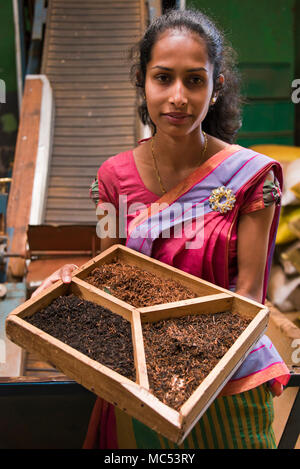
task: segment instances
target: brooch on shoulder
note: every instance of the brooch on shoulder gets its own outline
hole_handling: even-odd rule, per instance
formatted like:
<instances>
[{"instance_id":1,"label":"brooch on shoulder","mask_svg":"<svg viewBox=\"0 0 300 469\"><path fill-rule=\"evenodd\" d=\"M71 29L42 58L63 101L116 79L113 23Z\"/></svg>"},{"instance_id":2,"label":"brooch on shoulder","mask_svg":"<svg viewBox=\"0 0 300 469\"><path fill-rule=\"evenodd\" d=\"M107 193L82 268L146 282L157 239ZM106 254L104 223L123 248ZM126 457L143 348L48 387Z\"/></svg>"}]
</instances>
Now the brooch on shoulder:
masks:
<instances>
[{"instance_id":1,"label":"brooch on shoulder","mask_svg":"<svg viewBox=\"0 0 300 469\"><path fill-rule=\"evenodd\" d=\"M223 214L227 213L227 212L232 210L235 204L236 200L235 196L232 190L227 188L224 186L220 186L219 188L213 189L211 195L209 199L209 204L211 209L220 213Z\"/></svg>"}]
</instances>

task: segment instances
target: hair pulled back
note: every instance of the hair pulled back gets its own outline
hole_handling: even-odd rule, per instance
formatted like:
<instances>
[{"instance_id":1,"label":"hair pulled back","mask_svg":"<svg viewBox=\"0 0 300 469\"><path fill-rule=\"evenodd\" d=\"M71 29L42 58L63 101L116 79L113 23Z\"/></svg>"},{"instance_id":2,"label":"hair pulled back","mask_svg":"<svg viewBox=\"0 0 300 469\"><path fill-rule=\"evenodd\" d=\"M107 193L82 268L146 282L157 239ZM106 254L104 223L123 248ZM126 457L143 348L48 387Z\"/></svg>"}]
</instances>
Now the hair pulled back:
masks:
<instances>
[{"instance_id":1,"label":"hair pulled back","mask_svg":"<svg viewBox=\"0 0 300 469\"><path fill-rule=\"evenodd\" d=\"M144 125L150 125L155 133L156 129L149 115L145 98L145 85L147 65L151 59L151 52L153 47L161 34L168 30L179 30L190 31L199 35L205 42L209 59L214 68L213 80L214 84L214 92L218 91L218 98L215 104L211 106L205 119L202 124L203 130L208 133L229 143L233 143L236 135L241 125L241 106L242 100L240 94L239 77L236 66L236 54L230 45L226 43L223 34L205 14L197 10L190 9L188 10L172 10L155 19L147 28L142 39L132 50L131 58L134 62L131 71L131 76L139 93L140 103L138 109L140 119ZM218 77L222 73L225 78L224 85L220 88Z\"/></svg>"}]
</instances>

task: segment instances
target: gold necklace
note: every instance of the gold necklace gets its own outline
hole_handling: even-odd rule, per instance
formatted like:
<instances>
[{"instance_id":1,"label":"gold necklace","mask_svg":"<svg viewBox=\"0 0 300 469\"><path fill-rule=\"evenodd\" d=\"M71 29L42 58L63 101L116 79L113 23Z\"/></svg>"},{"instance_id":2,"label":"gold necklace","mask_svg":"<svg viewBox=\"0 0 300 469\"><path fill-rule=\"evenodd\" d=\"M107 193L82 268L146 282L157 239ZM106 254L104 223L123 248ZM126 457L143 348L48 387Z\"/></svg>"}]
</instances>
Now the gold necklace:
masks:
<instances>
[{"instance_id":1,"label":"gold necklace","mask_svg":"<svg viewBox=\"0 0 300 469\"><path fill-rule=\"evenodd\" d=\"M162 192L165 193L167 192L163 185L158 168L153 146L154 146L154 135L151 140L151 150L152 154L153 164L158 182L159 182L160 186ZM201 155L201 162L205 154L207 147L208 140L207 137L206 133L203 130L204 140L204 144Z\"/></svg>"}]
</instances>

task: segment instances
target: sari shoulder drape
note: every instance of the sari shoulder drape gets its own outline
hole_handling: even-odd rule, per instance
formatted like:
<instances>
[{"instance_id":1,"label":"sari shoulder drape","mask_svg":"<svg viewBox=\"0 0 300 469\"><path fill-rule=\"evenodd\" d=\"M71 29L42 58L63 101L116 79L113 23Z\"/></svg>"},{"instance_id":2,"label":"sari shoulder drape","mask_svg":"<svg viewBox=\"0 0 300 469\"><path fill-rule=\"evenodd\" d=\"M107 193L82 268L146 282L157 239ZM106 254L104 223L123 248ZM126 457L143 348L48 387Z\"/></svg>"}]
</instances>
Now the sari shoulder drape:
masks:
<instances>
[{"instance_id":1,"label":"sari shoulder drape","mask_svg":"<svg viewBox=\"0 0 300 469\"><path fill-rule=\"evenodd\" d=\"M129 223L128 230L127 246L150 256L159 257L162 261L192 273L225 288L230 288L230 281L228 269L228 251L230 241L235 232L237 222L241 209L245 207L248 192L272 169L280 185L282 185L282 176L280 164L265 156L248 149L233 145L212 157L187 178L158 200L155 204L151 204ZM210 198L214 190L225 186L235 196L235 203L233 209L224 214L213 210L210 203ZM273 240L277 227L280 208L277 204L270 236ZM218 273L214 267L217 258L222 267ZM257 205L257 209L265 207L262 199ZM205 266L210 265L209 272L205 270ZM272 250L272 242L270 246L270 254Z\"/></svg>"}]
</instances>

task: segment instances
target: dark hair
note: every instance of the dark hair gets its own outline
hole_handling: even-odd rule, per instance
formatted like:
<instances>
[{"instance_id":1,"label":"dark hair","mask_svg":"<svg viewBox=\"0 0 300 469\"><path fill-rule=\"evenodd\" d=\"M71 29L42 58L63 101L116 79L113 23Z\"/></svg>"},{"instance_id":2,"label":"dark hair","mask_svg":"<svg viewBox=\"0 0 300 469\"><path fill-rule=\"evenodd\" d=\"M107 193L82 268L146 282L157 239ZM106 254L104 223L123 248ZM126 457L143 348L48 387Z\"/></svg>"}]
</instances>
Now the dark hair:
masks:
<instances>
[{"instance_id":1,"label":"dark hair","mask_svg":"<svg viewBox=\"0 0 300 469\"><path fill-rule=\"evenodd\" d=\"M240 93L240 81L236 66L236 54L230 45L226 43L223 34L207 16L198 10L188 9L190 10L172 10L157 18L150 24L141 40L132 50L131 59L135 62L131 70L131 76L139 92L140 102L138 110L142 124L151 125L155 134L156 128L149 115L144 94L147 64L151 59L151 52L154 45L163 32L176 29L195 32L205 41L210 62L214 65L214 91L218 91L218 98L215 104L211 106L202 125L204 131L229 143L233 143L236 135L241 125L241 107L242 101ZM222 88L218 87L218 77L221 73L225 76L225 82Z\"/></svg>"}]
</instances>

